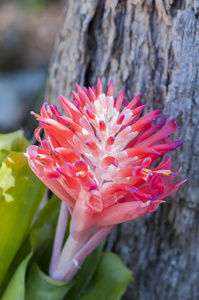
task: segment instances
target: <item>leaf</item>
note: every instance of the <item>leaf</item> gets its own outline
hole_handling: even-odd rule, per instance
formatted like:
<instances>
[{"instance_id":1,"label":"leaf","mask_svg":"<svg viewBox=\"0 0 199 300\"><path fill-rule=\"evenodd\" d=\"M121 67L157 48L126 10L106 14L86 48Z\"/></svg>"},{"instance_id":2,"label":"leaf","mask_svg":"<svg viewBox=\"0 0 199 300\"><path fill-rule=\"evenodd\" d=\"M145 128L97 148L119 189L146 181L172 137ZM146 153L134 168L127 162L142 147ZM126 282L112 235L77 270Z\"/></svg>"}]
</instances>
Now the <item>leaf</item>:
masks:
<instances>
[{"instance_id":1,"label":"leaf","mask_svg":"<svg viewBox=\"0 0 199 300\"><path fill-rule=\"evenodd\" d=\"M30 236L28 236L15 257L13 262L8 271L7 274L8 275L6 279L11 278L14 271L19 264L27 254L34 250L34 256L29 264L30 266L33 260L33 262L38 260L44 270L48 270L49 263L51 252L55 231L55 225L57 222L61 200L57 196L53 196L46 204L39 214L31 230ZM31 244L29 240L30 240L31 238ZM14 299L14 297L11 298Z\"/></svg>"},{"instance_id":2,"label":"leaf","mask_svg":"<svg viewBox=\"0 0 199 300\"><path fill-rule=\"evenodd\" d=\"M14 274L6 289L6 290L3 295L2 300L11 300L15 299L16 300L20 300L24 299L25 293L25 275L27 266L30 259L32 255L32 253L30 253L22 262L17 269Z\"/></svg>"},{"instance_id":3,"label":"leaf","mask_svg":"<svg viewBox=\"0 0 199 300\"><path fill-rule=\"evenodd\" d=\"M62 282L51 279L51 278L42 272L36 264L33 264L27 279L25 297L26 300L34 300L38 299L41 300L60 300L64 299L65 294L69 291L72 286L73 286L74 282L73 280L68 282Z\"/></svg>"},{"instance_id":4,"label":"leaf","mask_svg":"<svg viewBox=\"0 0 199 300\"><path fill-rule=\"evenodd\" d=\"M55 194L46 204L42 210L40 211L39 215L36 220L31 231L30 238L31 236L31 244L34 249L34 256L35 256L40 268L45 272L49 263L52 250L55 233L58 218L60 209L61 201ZM70 216L69 216L66 230L65 235L65 240L69 234L70 220Z\"/></svg>"},{"instance_id":5,"label":"leaf","mask_svg":"<svg viewBox=\"0 0 199 300\"><path fill-rule=\"evenodd\" d=\"M14 132L6 134L0 134L0 165L5 157L12 151L19 152L24 152L29 145L28 141L24 138L22 129Z\"/></svg>"},{"instance_id":6,"label":"leaf","mask_svg":"<svg viewBox=\"0 0 199 300\"><path fill-rule=\"evenodd\" d=\"M34 258L38 263L39 266L42 270L47 272L50 260L53 244L55 234L56 226L60 208L61 201L58 197L54 195L46 204L40 212L31 230L30 237L32 247L34 250Z\"/></svg>"},{"instance_id":7,"label":"leaf","mask_svg":"<svg viewBox=\"0 0 199 300\"><path fill-rule=\"evenodd\" d=\"M86 259L81 268L78 272L75 277L76 282L74 286L69 292L64 299L67 300L73 299L74 300L79 299L80 295L82 295L93 275L99 263L104 245L104 242L102 242Z\"/></svg>"},{"instance_id":8,"label":"leaf","mask_svg":"<svg viewBox=\"0 0 199 300\"><path fill-rule=\"evenodd\" d=\"M28 235L15 256L6 274L3 279L2 283L2 287L3 287L5 291L5 289L11 279L13 275L16 271L19 266L26 257L32 252L32 248L31 248L29 236ZM2 295L2 291L1 289L1 293ZM1 300L1 296L0 294L0 298Z\"/></svg>"},{"instance_id":9,"label":"leaf","mask_svg":"<svg viewBox=\"0 0 199 300\"><path fill-rule=\"evenodd\" d=\"M57 221L59 213L61 202L61 201L55 194L46 204L40 212L33 226L33 228L37 228L42 226L46 223L56 226Z\"/></svg>"},{"instance_id":10,"label":"leaf","mask_svg":"<svg viewBox=\"0 0 199 300\"><path fill-rule=\"evenodd\" d=\"M79 300L119 300L125 291L128 283L133 280L132 273L122 262L120 258L116 255L112 253L104 252L101 259L96 271L82 297L79 298Z\"/></svg>"},{"instance_id":11,"label":"leaf","mask_svg":"<svg viewBox=\"0 0 199 300\"><path fill-rule=\"evenodd\" d=\"M38 228L33 228L31 231L30 237L31 245L34 251L34 259L38 264L41 269L47 273L48 271L52 250L53 243L55 232L55 228L50 224L45 223L42 227Z\"/></svg>"},{"instance_id":12,"label":"leaf","mask_svg":"<svg viewBox=\"0 0 199 300\"><path fill-rule=\"evenodd\" d=\"M0 238L0 255L1 259L0 268L0 286L5 275L13 259L29 232L32 220L42 199L45 189L45 187L32 171L28 165L26 157L21 153L10 153L3 162L0 171ZM6 286L4 281L4 285L2 289Z\"/></svg>"}]
</instances>

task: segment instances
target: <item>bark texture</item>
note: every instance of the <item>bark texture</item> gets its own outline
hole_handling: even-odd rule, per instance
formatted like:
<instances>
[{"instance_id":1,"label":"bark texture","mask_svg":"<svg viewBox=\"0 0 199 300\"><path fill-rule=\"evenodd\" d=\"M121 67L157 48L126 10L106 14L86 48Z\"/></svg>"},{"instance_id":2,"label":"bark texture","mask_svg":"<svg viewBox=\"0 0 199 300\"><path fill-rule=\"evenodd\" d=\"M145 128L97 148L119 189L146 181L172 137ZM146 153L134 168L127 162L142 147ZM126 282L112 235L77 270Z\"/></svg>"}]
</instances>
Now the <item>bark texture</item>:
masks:
<instances>
[{"instance_id":1,"label":"bark texture","mask_svg":"<svg viewBox=\"0 0 199 300\"><path fill-rule=\"evenodd\" d=\"M173 299L190 300L199 300L199 286L198 282L199 266L199 132L199 8L199 0L85 0L79 1L67 0L66 5L64 23L57 40L51 63L49 79L47 86L46 99L49 103L56 103L58 94L63 94L71 99L71 90L75 88L75 83L82 85L96 85L97 76L101 78L105 90L109 80L113 78L115 86L114 92L116 96L125 86L126 96L130 99L141 91L143 102L148 105L145 111L153 109L163 109L163 113L176 118L178 124L181 128L173 137L178 140L183 139L184 145L173 155L174 168L183 167L179 177L188 179L186 183L180 187L179 192L162 205L158 211L134 221L118 226L109 239L107 247L119 254L126 265L134 271L135 281L130 285L122 299L127 300L169 300Z\"/></svg>"}]
</instances>

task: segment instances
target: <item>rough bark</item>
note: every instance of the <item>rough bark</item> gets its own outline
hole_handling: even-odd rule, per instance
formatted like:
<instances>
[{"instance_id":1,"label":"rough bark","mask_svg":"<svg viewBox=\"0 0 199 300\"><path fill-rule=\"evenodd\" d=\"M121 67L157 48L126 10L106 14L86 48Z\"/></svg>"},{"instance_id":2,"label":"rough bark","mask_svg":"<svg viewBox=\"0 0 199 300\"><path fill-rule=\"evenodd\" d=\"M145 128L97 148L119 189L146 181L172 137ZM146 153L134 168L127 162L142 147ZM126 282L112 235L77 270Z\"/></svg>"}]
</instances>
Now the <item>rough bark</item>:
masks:
<instances>
[{"instance_id":1,"label":"rough bark","mask_svg":"<svg viewBox=\"0 0 199 300\"><path fill-rule=\"evenodd\" d=\"M184 300L199 299L199 286L198 282L199 266L199 132L199 24L198 16L199 12L199 0L193 0L95 0L73 1L68 0L66 4L65 17L62 28L57 40L51 64L46 96L47 101L54 104L59 93L71 98L71 89L75 88L76 82L82 85L94 85L98 76L101 78L105 89L110 78L114 80L115 87L114 91L116 96L125 86L126 90L126 96L130 99L138 93L142 91L142 99L147 106L145 110L156 109L163 109L163 113L176 118L181 129L174 135L176 139L183 139L184 145L173 155L174 168L183 167L179 177L189 179L173 197L167 200L157 212L134 221L118 226L109 239L107 247L117 252L123 260L134 272L135 281L129 287L123 299L127 300L179 299Z\"/></svg>"}]
</instances>

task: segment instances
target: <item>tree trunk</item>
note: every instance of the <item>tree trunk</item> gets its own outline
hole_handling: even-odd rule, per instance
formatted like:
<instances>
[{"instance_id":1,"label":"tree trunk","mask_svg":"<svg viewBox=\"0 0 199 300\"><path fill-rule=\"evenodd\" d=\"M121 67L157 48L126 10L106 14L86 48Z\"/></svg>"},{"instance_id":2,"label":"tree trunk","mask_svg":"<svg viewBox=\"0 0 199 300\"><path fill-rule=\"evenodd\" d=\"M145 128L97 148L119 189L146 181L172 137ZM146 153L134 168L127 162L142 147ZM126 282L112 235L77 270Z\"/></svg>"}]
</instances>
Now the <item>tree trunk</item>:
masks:
<instances>
[{"instance_id":1,"label":"tree trunk","mask_svg":"<svg viewBox=\"0 0 199 300\"><path fill-rule=\"evenodd\" d=\"M148 107L144 110L160 109L171 118L175 117L180 128L173 138L177 140L181 139L185 142L182 147L172 154L174 169L183 166L179 179L184 178L188 179L184 185L180 187L179 191L154 213L133 221L118 226L109 238L107 248L117 252L127 266L133 270L135 281L130 285L122 299L134 300L173 299L190 300L199 299L199 286L198 282L199 266L199 132L199 24L198 16L199 12L199 0L90 0L78 1L68 0L66 3L65 18L62 29L57 40L51 63L49 80L47 85L46 98L50 104L56 103L57 95L62 94L71 99L71 90L75 88L75 83L82 85L91 86L96 84L97 77L101 78L105 90L111 77L114 81L114 91L115 97L125 86L126 95L129 100L142 91L142 100Z\"/></svg>"}]
</instances>

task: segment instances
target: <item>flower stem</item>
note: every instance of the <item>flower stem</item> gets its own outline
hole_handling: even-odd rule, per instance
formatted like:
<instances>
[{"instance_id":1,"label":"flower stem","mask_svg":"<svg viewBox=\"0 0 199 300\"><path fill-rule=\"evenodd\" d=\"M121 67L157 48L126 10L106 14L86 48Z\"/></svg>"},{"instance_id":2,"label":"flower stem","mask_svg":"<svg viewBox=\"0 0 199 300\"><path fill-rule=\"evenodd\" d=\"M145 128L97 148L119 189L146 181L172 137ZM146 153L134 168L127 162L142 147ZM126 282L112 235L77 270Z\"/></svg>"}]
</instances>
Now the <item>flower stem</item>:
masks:
<instances>
[{"instance_id":1,"label":"flower stem","mask_svg":"<svg viewBox=\"0 0 199 300\"><path fill-rule=\"evenodd\" d=\"M116 226L108 226L98 230L86 243L82 244L75 242L75 241L70 235L67 241L67 247L65 247L66 252L62 250L62 254L60 257L59 264L58 264L56 269L53 273L51 277L56 280L64 281L68 281L72 279L81 266L86 257L100 244L115 227ZM71 253L70 246L72 250L72 252ZM69 250L69 254L68 252L67 250ZM73 255L72 257L72 253L73 251Z\"/></svg>"},{"instance_id":2,"label":"flower stem","mask_svg":"<svg viewBox=\"0 0 199 300\"><path fill-rule=\"evenodd\" d=\"M50 265L50 275L56 270L58 263L60 254L62 247L64 237L68 219L68 205L63 201L62 200L59 216L56 231L53 247L53 250Z\"/></svg>"}]
</instances>

